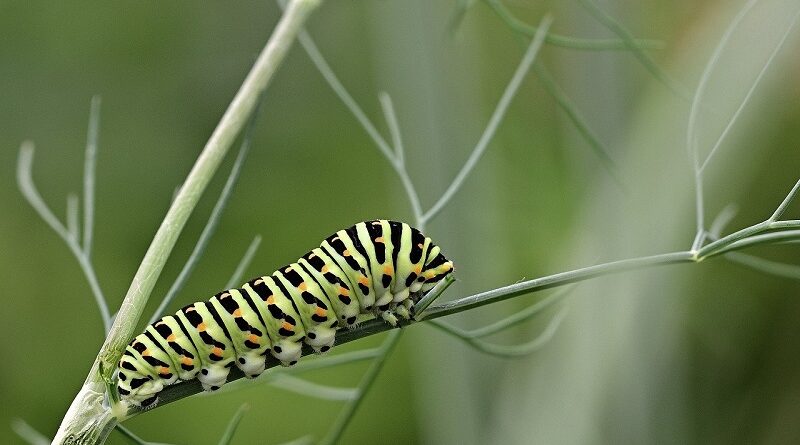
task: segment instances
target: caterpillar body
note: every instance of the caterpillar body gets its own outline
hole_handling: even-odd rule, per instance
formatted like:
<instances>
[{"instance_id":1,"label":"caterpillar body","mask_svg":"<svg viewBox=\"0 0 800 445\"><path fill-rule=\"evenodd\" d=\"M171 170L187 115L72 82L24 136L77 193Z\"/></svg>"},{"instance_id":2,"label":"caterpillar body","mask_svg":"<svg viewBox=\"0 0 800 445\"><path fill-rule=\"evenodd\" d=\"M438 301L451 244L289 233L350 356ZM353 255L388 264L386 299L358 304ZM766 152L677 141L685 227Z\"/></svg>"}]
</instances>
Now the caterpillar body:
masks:
<instances>
[{"instance_id":1,"label":"caterpillar body","mask_svg":"<svg viewBox=\"0 0 800 445\"><path fill-rule=\"evenodd\" d=\"M150 325L128 345L119 363L117 389L121 400L142 408L151 408L157 404L159 394L167 385L198 378L205 390L214 391L225 383L231 367L236 366L250 379L265 371L266 354L271 354L285 366L294 365L300 357L303 341L316 352L325 352L333 346L337 326L352 327L361 315L374 315L395 326L399 318L412 319L414 312L414 305L424 293L453 271L453 265L430 239L408 224L386 220L374 220L359 223L335 233L295 262L281 268L270 275L257 277L238 288L222 291L208 300L190 304Z\"/></svg>"}]
</instances>

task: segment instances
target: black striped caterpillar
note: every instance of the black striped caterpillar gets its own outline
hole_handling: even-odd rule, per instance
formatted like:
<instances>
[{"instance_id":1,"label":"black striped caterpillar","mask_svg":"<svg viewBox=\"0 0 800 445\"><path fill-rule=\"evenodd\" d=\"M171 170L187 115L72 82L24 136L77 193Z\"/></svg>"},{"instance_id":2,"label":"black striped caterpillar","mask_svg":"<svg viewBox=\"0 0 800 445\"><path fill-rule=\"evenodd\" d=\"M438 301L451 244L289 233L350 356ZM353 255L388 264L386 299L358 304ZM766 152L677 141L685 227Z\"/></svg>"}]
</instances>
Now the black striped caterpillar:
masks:
<instances>
[{"instance_id":1,"label":"black striped caterpillar","mask_svg":"<svg viewBox=\"0 0 800 445\"><path fill-rule=\"evenodd\" d=\"M142 408L152 408L157 404L159 392L167 385L198 378L206 391L214 391L226 382L231 367L235 365L250 379L265 371L265 356L269 353L286 366L294 365L300 357L303 341L317 352L325 352L333 346L337 326L352 327L363 315L375 315L393 326L401 319L412 319L414 312L414 305L424 293L453 271L453 265L430 239L408 224L385 219L358 223L347 229L338 231L295 262L280 268L270 275L257 277L238 288L222 291L208 300L191 304L149 326L128 345L119 363L117 390L121 400Z\"/></svg>"}]
</instances>

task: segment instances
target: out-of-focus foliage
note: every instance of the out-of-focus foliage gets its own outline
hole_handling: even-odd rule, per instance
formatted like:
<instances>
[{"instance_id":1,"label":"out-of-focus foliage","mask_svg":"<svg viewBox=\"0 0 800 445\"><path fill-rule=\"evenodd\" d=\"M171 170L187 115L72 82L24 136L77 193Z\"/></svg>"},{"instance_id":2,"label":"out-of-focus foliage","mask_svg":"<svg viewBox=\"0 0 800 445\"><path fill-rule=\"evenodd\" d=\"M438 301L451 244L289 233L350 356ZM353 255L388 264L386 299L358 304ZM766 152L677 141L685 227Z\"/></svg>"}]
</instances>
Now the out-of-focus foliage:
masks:
<instances>
[{"instance_id":1,"label":"out-of-focus foliage","mask_svg":"<svg viewBox=\"0 0 800 445\"><path fill-rule=\"evenodd\" d=\"M114 312L173 195L276 22L279 8L268 2L83 3L8 2L0 6L0 210L0 322L5 338L0 344L0 443L20 442L10 425L19 416L44 434L52 436L102 341L102 325L89 289L68 250L25 202L13 182L20 141L35 140L34 180L57 215L65 215L67 191L80 192L89 101L93 94L103 95L92 261ZM717 258L706 263L630 273L581 285L569 298L570 310L561 328L544 351L512 362L482 355L428 326L414 326L402 339L344 437L343 443L787 443L800 441L800 360L800 286L797 281L766 275ZM547 46L540 59L615 161L619 180L614 179L537 77L529 74L485 156L452 203L426 230L457 263L458 280L444 299L600 261L686 249L695 230L692 176L685 145L689 103L665 87L627 51L579 51ZM392 170L297 46L268 91L247 164L205 256L171 309L221 290L255 233L264 238L246 276L266 273L296 257L332 231L369 217L412 218L405 195ZM517 35L481 2L472 3L453 32L451 18L458 2L363 0L325 3L308 26L338 76L375 122L382 122L377 92L388 91L397 109L411 173L427 209L457 172L478 137L524 50ZM736 229L767 217L800 175L800 61L795 57L800 37L795 31L707 171L706 201L709 220L731 202L740 208L729 228ZM342 404L305 397L267 384L249 384L236 391L184 400L133 419L124 425L152 442L215 443L242 402L251 405L231 443L281 443L309 434L322 437ZM648 52L678 84L693 92L710 52L743 2L677 0L672 2L615 0L596 3L636 36L661 40L666 48ZM797 7L794 1L762 0L734 37L712 76L700 134L705 147L712 142ZM551 11L557 33L588 38L616 38L578 2L515 1L507 3L519 19L534 24ZM215 200L209 193L190 222L152 298L152 311L189 254ZM528 297L447 320L468 327L512 312L539 297ZM362 362L304 375L316 381L352 387L366 367ZM797 265L797 244L760 248L754 253ZM337 353L376 346L380 337L342 346ZM507 336L509 341L525 339L544 321ZM107 443L128 443L115 432ZM786 215L800 217L797 204ZM223 187L221 174L211 192Z\"/></svg>"}]
</instances>

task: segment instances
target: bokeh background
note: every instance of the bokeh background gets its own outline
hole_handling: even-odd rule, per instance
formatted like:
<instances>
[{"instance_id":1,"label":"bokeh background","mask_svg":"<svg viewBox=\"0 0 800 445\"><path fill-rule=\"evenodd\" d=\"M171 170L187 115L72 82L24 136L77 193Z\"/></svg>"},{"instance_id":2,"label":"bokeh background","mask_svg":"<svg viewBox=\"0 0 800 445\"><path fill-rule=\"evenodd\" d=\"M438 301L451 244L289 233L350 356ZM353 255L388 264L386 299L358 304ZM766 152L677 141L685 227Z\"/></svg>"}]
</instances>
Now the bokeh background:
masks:
<instances>
[{"instance_id":1,"label":"bokeh background","mask_svg":"<svg viewBox=\"0 0 800 445\"><path fill-rule=\"evenodd\" d=\"M94 264L110 304L115 311L172 197L276 23L280 10L270 2L30 2L0 2L0 327L0 443L22 443L9 426L18 417L52 437L102 342L102 326L88 287L71 253L23 199L15 183L16 158L22 140L35 141L34 179L56 215L65 215L67 192L79 193L90 97L102 95L102 116L97 178ZM795 279L767 275L718 258L701 264L664 267L597 279L580 286L567 298L568 316L551 342L540 352L515 361L488 357L426 325L410 328L344 436L342 443L516 444L639 443L797 443L800 439L800 286ZM518 281L604 261L688 249L694 234L694 204L686 141L689 101L666 87L628 51L584 51L546 45L539 58L616 163L616 180L534 73L528 75L485 156L454 200L426 230L456 262L459 280L443 298L452 298ZM435 201L469 155L524 50L525 43L481 1L361 0L326 2L308 24L324 55L360 104L385 134L377 93L385 90L395 99L413 179L427 208ZM215 293L224 285L254 234L264 241L246 275L261 275L298 256L333 231L369 217L411 220L410 208L397 177L298 46L270 85L247 163L215 237L173 309ZM794 31L708 170L706 179L708 219L732 203L739 209L728 231L765 219L800 176L800 34ZM251 405L233 443L277 444L308 434L323 436L343 405L300 395L272 385L255 383L239 391L187 399L134 418L125 425L147 440L183 444L215 444L230 417L244 401ZM660 40L665 48L648 52L684 91L693 92L706 60L743 1L604 0L597 3L636 36ZM708 149L743 96L798 7L796 1L761 0L734 35L709 83L708 102L700 121L701 147ZM578 2L513 0L507 3L518 18L534 25L549 11L557 33L588 38L615 38ZM147 319L192 248L227 174L224 165L182 236L145 312ZM450 318L461 326L478 326L542 298L542 293ZM354 386L367 366L363 362L309 375L311 381ZM755 255L798 264L797 245L752 249ZM522 341L539 333L553 311L497 340ZM340 347L334 353L377 345L379 336ZM450 27L457 6L469 4L457 29ZM129 443L114 432L107 443Z\"/></svg>"}]
</instances>

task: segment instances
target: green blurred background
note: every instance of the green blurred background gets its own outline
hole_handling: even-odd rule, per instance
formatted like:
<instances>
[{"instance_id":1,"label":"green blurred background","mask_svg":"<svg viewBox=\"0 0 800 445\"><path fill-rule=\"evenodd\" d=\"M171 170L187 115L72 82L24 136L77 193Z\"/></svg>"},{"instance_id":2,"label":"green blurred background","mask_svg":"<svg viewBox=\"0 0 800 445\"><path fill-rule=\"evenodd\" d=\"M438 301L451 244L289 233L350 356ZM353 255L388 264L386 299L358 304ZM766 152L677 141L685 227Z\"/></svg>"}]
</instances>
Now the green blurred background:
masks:
<instances>
[{"instance_id":1,"label":"green blurred background","mask_svg":"<svg viewBox=\"0 0 800 445\"><path fill-rule=\"evenodd\" d=\"M9 426L18 417L52 437L102 341L102 326L87 284L69 251L23 199L14 181L18 147L24 139L36 142L34 179L56 215L65 215L67 192L79 193L90 97L99 93L103 101L97 178L94 264L110 304L115 311L173 195L280 17L272 2L30 2L0 2L0 210L0 323L3 340L0 344L0 443L22 443ZM593 280L570 294L566 322L543 351L519 360L490 358L423 324L409 329L343 438L342 443L518 444L537 443L797 443L800 439L800 309L798 281L753 271L720 258L697 265L673 266ZM546 45L540 59L616 160L617 182L532 72L526 79L489 149L454 201L426 230L456 263L458 280L443 299L603 261L687 249L694 234L694 202L685 140L690 102L668 90L627 51L580 51ZM264 240L246 276L266 273L303 253L329 233L363 219L381 217L411 220L411 211L397 177L300 49L295 47L270 86L248 161L214 239L173 309L215 293L224 285L254 234ZM308 24L324 55L370 117L386 132L376 94L386 90L395 100L413 177L426 208L433 204L468 156L524 50L524 43L481 1L471 5L455 33L448 27L459 2L415 0L327 1ZM706 174L708 219L732 202L740 209L729 228L738 229L767 217L800 175L800 59L796 58L800 36L794 32ZM276 444L308 434L322 437L342 406L256 382L239 391L187 399L132 419L126 425L147 440L183 444L215 444L230 417L244 401L251 405L233 443ZM666 48L649 53L686 91L692 91L715 44L743 1L604 0L598 3L637 36L662 40ZM735 34L709 84L708 106L700 122L701 147L710 146L797 9L797 1L763 0ZM514 0L508 6L531 25L550 11L558 33L589 38L615 37L577 2ZM182 236L145 313L147 319L192 248L228 171L223 166ZM450 318L461 326L477 326L539 299L539 294ZM367 366L363 363L312 374L310 380L354 386ZM797 245L753 249L756 255L797 264ZM542 330L546 316L497 340L522 341ZM333 353L376 346L379 336L337 348ZM128 443L114 432L107 443Z\"/></svg>"}]
</instances>

